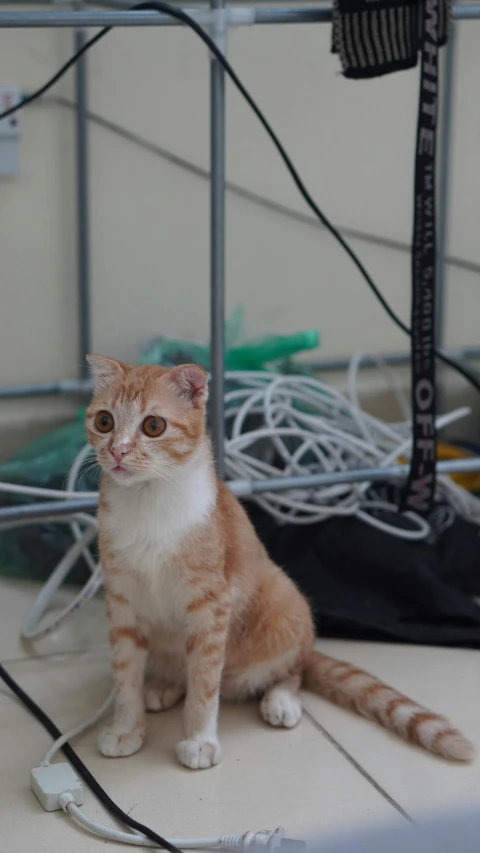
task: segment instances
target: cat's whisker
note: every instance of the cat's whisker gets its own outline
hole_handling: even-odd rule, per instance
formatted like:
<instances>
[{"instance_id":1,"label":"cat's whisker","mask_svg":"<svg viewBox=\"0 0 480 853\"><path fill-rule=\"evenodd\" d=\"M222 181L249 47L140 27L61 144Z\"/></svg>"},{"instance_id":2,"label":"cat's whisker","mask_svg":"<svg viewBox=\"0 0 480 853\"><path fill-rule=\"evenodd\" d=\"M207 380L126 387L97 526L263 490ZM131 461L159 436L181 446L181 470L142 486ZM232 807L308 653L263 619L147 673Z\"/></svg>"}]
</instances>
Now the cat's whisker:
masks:
<instances>
[{"instance_id":1,"label":"cat's whisker","mask_svg":"<svg viewBox=\"0 0 480 853\"><path fill-rule=\"evenodd\" d=\"M77 472L76 482L78 482L81 477L97 469L101 472L101 468L95 455L92 457L88 457L84 459ZM73 462L63 480L62 486L63 490L67 488L68 480L75 464Z\"/></svg>"},{"instance_id":2,"label":"cat's whisker","mask_svg":"<svg viewBox=\"0 0 480 853\"><path fill-rule=\"evenodd\" d=\"M178 477L176 477L165 469L155 469L154 467L153 472L155 476L172 484L178 484L179 482Z\"/></svg>"}]
</instances>

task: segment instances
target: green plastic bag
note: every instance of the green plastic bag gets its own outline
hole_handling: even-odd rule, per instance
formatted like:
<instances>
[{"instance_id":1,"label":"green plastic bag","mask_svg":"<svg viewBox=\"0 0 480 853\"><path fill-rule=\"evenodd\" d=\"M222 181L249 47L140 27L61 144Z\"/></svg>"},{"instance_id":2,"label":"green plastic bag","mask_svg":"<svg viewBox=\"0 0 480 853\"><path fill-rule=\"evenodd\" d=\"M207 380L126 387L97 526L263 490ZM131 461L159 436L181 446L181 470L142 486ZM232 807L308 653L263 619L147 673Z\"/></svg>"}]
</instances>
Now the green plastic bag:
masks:
<instances>
[{"instance_id":1,"label":"green plastic bag","mask_svg":"<svg viewBox=\"0 0 480 853\"><path fill-rule=\"evenodd\" d=\"M195 363L208 370L210 366L210 347L206 344L201 344L188 341L182 341L159 337L148 342L141 347L142 353L140 364L152 364L170 367L180 364ZM225 346L227 351L241 342L244 338L244 313L242 308L237 307L225 323Z\"/></svg>"},{"instance_id":2,"label":"green plastic bag","mask_svg":"<svg viewBox=\"0 0 480 853\"><path fill-rule=\"evenodd\" d=\"M87 441L87 437L85 425L85 408L81 408L78 412L74 422L61 427L43 436L28 444L14 455L11 459L0 464L0 480L48 488L63 488L70 469L75 459ZM82 484L81 490L91 490Z\"/></svg>"},{"instance_id":3,"label":"green plastic bag","mask_svg":"<svg viewBox=\"0 0 480 853\"><path fill-rule=\"evenodd\" d=\"M85 423L85 409L81 408L73 423L59 428L27 445L10 459L0 465L0 480L31 486L64 489L69 471L78 454L87 442ZM43 581L47 579L73 541L67 525L44 522L37 524L0 532L0 575L20 579ZM98 488L98 472L89 467L80 475L77 485L78 490L93 491ZM68 582L77 585L84 585L90 574L87 566L80 560L69 575ZM31 502L31 498L19 495L10 496L3 493L0 497L3 505Z\"/></svg>"},{"instance_id":4,"label":"green plastic bag","mask_svg":"<svg viewBox=\"0 0 480 853\"><path fill-rule=\"evenodd\" d=\"M288 370L283 370L282 366L289 363L293 356L303 351L314 349L319 346L320 338L318 331L312 330L289 335L268 336L252 341L244 341L244 316L242 308L237 308L226 323L225 334L225 368L231 371L262 371L273 367L281 372L292 372L291 365ZM142 364L154 364L172 366L184 363L196 363L208 370L210 366L210 345L159 338L146 345L141 361Z\"/></svg>"}]
</instances>

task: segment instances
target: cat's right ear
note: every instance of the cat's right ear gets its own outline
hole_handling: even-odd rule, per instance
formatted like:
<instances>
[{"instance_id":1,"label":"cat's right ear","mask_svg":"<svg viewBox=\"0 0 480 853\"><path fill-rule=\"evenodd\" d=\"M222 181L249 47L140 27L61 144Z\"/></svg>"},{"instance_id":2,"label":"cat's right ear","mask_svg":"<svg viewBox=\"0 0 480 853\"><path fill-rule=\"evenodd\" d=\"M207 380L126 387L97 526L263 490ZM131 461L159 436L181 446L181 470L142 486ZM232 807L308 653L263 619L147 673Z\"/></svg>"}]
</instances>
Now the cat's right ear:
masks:
<instances>
[{"instance_id":1,"label":"cat's right ear","mask_svg":"<svg viewBox=\"0 0 480 853\"><path fill-rule=\"evenodd\" d=\"M87 355L86 359L89 365L91 377L93 382L95 392L105 389L113 382L125 376L128 369L127 365L112 359L103 356L95 355Z\"/></svg>"}]
</instances>

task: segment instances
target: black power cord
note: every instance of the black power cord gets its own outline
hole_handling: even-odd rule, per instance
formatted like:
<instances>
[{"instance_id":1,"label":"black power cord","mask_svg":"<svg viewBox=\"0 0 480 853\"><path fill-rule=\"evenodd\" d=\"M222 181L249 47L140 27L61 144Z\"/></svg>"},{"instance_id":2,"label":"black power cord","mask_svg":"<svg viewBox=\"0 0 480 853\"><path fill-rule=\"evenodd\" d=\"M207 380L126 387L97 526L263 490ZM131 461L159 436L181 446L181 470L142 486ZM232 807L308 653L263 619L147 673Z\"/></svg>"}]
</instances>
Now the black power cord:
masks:
<instances>
[{"instance_id":1,"label":"black power cord","mask_svg":"<svg viewBox=\"0 0 480 853\"><path fill-rule=\"evenodd\" d=\"M212 38L208 34L192 17L181 9L173 6L163 0L147 0L130 7L129 11L154 11L165 14L183 23L195 32L206 45L219 62L230 79L235 85L255 114L273 143L304 200L322 224L334 237L348 255L363 277L391 320L406 334L411 338L411 330L394 312L356 253L319 207L309 192L288 153L258 105ZM77 51L46 84L15 106L0 114L0 121L27 105L37 100L51 88L76 62L85 52L107 34L113 27L105 27ZM461 364L450 358L441 350L435 348L435 354L438 359L458 372L480 393L480 380L470 371Z\"/></svg>"},{"instance_id":2,"label":"black power cord","mask_svg":"<svg viewBox=\"0 0 480 853\"><path fill-rule=\"evenodd\" d=\"M71 746L67 743L62 746L62 751L87 785L98 799L113 816L129 827L140 832L161 847L173 853L183 853L177 847L149 828L132 818L115 803L101 786ZM6 684L55 740L62 736L61 732L44 711L23 690L0 663L0 676Z\"/></svg>"}]
</instances>

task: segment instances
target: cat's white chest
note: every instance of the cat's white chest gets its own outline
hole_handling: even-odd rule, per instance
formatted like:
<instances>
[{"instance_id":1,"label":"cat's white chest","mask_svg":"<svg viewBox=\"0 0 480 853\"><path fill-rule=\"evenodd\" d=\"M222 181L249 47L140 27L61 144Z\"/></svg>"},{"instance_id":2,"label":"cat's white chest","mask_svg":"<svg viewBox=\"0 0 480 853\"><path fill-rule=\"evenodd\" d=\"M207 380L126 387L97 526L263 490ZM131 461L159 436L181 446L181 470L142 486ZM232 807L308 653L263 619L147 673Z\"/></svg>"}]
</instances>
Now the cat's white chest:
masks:
<instances>
[{"instance_id":1,"label":"cat's white chest","mask_svg":"<svg viewBox=\"0 0 480 853\"><path fill-rule=\"evenodd\" d=\"M115 566L120 571L116 578L116 587L119 583L138 616L145 618L170 630L185 615L185 589L177 557L187 537L207 522L216 501L215 482L210 470L191 471L185 482L177 482L174 486L156 481L135 486L109 488L107 495L108 509L102 519L111 544Z\"/></svg>"}]
</instances>

